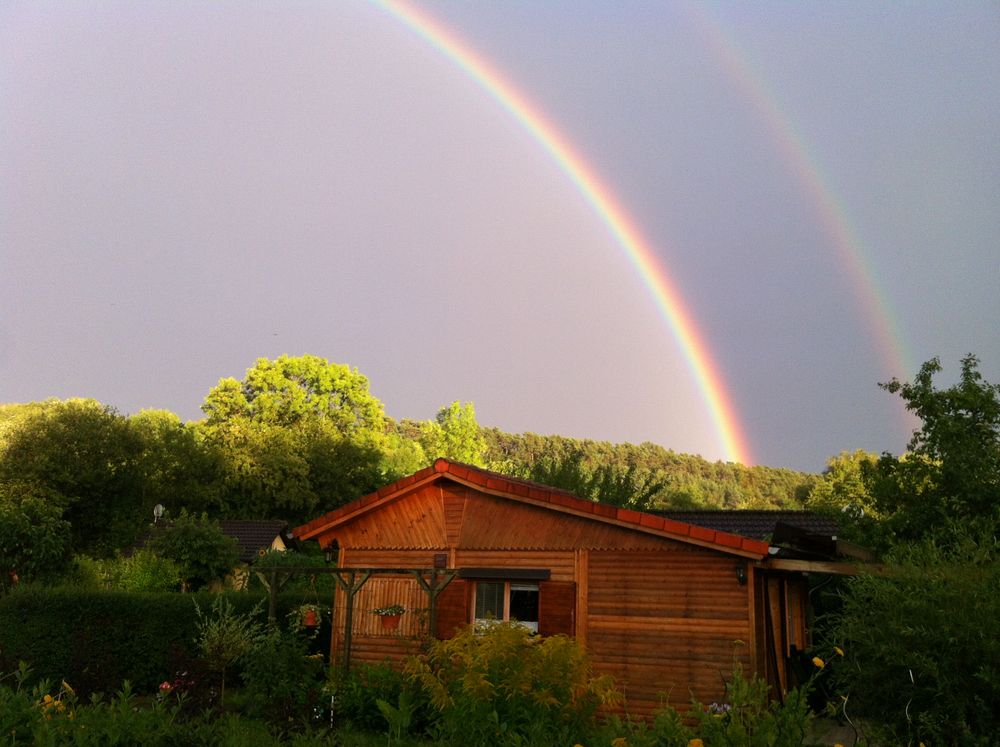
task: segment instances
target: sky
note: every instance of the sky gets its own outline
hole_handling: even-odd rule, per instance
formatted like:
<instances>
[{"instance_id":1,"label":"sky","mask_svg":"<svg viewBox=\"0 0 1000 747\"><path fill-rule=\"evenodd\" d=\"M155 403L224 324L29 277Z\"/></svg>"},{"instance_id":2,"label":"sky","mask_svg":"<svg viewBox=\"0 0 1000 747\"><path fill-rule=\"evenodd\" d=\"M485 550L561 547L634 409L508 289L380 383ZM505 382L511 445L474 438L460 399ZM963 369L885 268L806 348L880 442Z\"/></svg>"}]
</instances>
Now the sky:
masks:
<instances>
[{"instance_id":1,"label":"sky","mask_svg":"<svg viewBox=\"0 0 1000 747\"><path fill-rule=\"evenodd\" d=\"M241 378L258 357L311 354L360 369L392 418L428 419L452 400L474 401L480 424L508 430L657 445L710 458L814 471L845 449L901 453L916 422L877 382L912 378L923 361L940 356L942 387L956 380L962 356L974 352L988 381L1000 377L1000 4L827 2L435 2L392 7L361 1L87 2L8 1L0 5L0 403L91 396L127 414L154 407L196 420L206 393L223 377ZM601 205L634 231L630 246ZM497 90L498 80L523 108L520 114ZM574 167L591 176L601 191L588 191ZM671 288L673 308L656 295Z\"/></svg>"}]
</instances>

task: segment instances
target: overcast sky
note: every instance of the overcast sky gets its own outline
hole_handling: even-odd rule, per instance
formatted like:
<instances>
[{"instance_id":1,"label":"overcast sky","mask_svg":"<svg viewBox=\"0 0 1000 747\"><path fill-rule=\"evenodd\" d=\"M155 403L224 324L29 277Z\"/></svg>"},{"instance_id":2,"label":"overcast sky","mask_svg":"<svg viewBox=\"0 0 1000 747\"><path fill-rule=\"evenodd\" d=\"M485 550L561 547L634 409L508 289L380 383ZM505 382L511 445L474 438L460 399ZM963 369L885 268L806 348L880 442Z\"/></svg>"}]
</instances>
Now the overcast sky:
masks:
<instances>
[{"instance_id":1,"label":"overcast sky","mask_svg":"<svg viewBox=\"0 0 1000 747\"><path fill-rule=\"evenodd\" d=\"M161 407L195 420L206 392L223 376L241 376L257 357L310 353L361 369L392 417L426 419L451 400L475 401L480 423L504 429L656 444L718 460L727 456L696 381L641 278L594 211L535 139L454 63L383 9L365 2L58 2L6 0L0 11L0 402L86 395L128 412ZM816 471L841 450L902 451L913 424L876 382L911 377L923 360L940 355L949 384L964 353L978 353L987 380L1000 379L1000 3L616 3L550 2L439 2L419 5L498 71L554 126L610 188L661 260L718 366L755 463Z\"/></svg>"}]
</instances>

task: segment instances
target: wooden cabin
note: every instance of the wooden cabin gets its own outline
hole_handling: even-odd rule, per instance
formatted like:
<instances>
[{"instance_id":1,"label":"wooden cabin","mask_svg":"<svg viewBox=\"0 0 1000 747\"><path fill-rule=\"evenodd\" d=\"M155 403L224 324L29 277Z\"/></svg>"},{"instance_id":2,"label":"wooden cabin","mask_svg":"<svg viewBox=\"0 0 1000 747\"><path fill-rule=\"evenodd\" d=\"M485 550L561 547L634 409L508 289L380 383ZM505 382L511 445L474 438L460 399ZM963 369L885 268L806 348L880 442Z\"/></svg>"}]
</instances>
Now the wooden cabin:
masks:
<instances>
[{"instance_id":1,"label":"wooden cabin","mask_svg":"<svg viewBox=\"0 0 1000 747\"><path fill-rule=\"evenodd\" d=\"M347 594L338 588L330 656L341 657L347 643L352 662L377 662L415 652L430 632L441 639L476 619L516 619L542 635L572 635L585 646L597 671L614 675L626 694L629 713L649 716L668 696L673 706L684 707L694 697L705 703L724 700L724 683L736 660L769 680L779 696L789 685L789 657L807 646L806 614L807 586L802 572L769 569L769 542L654 515L582 500L571 493L439 458L429 467L295 529L295 537L336 548L341 569L397 569L394 573L374 573L353 594L349 639L345 634ZM406 568L454 576L430 606L425 584ZM384 628L382 618L371 611L395 604L407 608L396 629Z\"/></svg>"}]
</instances>

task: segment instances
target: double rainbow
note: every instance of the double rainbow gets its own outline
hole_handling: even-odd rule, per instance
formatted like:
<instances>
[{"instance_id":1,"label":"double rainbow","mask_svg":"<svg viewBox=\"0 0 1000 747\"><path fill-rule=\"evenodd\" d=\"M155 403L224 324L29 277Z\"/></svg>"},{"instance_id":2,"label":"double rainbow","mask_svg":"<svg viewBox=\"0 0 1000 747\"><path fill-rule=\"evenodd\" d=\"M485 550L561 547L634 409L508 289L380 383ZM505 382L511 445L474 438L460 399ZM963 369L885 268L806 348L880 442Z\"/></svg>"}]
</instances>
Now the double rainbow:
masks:
<instances>
[{"instance_id":1,"label":"double rainbow","mask_svg":"<svg viewBox=\"0 0 1000 747\"><path fill-rule=\"evenodd\" d=\"M463 71L517 121L554 160L599 217L638 272L661 314L668 324L696 381L717 433L722 448L727 460L749 464L752 460L735 408L704 340L667 272L624 209L594 171L574 150L564 135L555 129L537 109L498 72L477 55L452 33L424 12L403 3L376 0L376 4L392 17L410 29Z\"/></svg>"}]
</instances>

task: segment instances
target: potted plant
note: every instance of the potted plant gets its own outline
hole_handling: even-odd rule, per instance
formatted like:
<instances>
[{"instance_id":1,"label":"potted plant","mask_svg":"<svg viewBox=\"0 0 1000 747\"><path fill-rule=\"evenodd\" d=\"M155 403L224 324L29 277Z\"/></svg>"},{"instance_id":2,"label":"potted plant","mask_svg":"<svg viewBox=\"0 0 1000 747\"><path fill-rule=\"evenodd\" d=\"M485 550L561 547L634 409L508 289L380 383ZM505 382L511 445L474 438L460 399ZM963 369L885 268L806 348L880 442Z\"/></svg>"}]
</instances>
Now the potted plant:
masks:
<instances>
[{"instance_id":1,"label":"potted plant","mask_svg":"<svg viewBox=\"0 0 1000 747\"><path fill-rule=\"evenodd\" d=\"M372 609L373 614L379 616L383 629L394 630L398 628L401 616L406 610L401 604L394 604L384 607Z\"/></svg>"},{"instance_id":2,"label":"potted plant","mask_svg":"<svg viewBox=\"0 0 1000 747\"><path fill-rule=\"evenodd\" d=\"M314 604L302 604L297 609L297 615L300 622L303 627L309 628L318 627L322 618L322 608Z\"/></svg>"}]
</instances>

